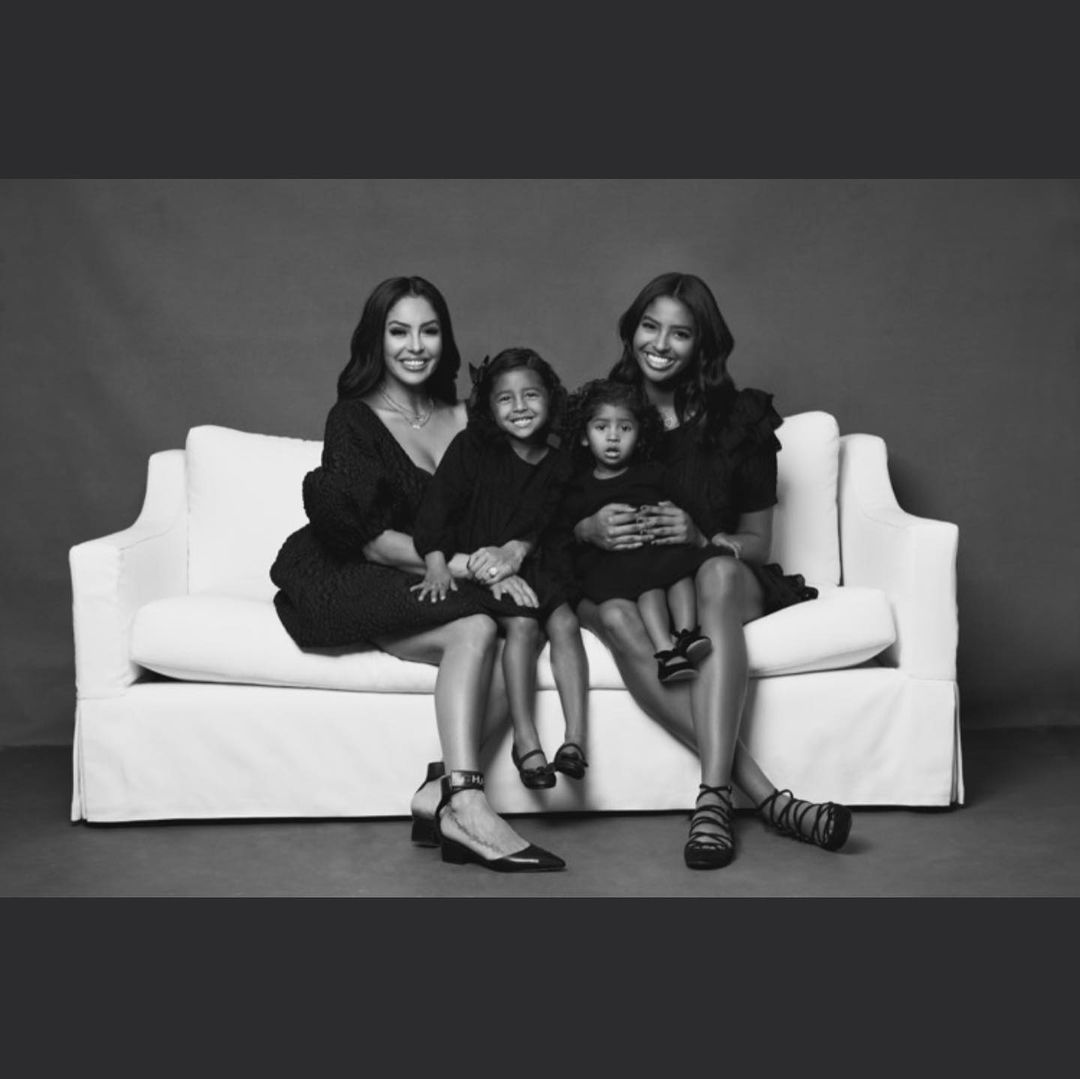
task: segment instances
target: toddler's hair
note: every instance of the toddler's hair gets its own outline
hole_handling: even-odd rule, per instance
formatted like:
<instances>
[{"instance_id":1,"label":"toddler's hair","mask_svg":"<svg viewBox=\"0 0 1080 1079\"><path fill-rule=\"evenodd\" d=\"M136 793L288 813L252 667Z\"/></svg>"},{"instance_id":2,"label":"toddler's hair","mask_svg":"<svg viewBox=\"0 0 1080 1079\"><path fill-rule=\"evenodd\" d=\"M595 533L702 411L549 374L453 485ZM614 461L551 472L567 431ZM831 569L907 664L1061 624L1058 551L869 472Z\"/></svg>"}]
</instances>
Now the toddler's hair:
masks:
<instances>
[{"instance_id":1,"label":"toddler's hair","mask_svg":"<svg viewBox=\"0 0 1080 1079\"><path fill-rule=\"evenodd\" d=\"M560 439L563 432L568 394L554 369L533 349L521 347L503 349L493 357L486 357L479 367L468 364L473 386L467 402L468 424L484 436L493 439L505 438L507 434L497 426L491 411L490 398L496 379L508 371L522 368L534 371L539 375L548 393L549 401L549 414L545 429L549 438L553 435Z\"/></svg>"},{"instance_id":2,"label":"toddler's hair","mask_svg":"<svg viewBox=\"0 0 1080 1079\"><path fill-rule=\"evenodd\" d=\"M658 412L638 385L601 378L587 382L569 396L565 428L571 440L576 464L583 467L592 463L592 454L589 446L581 444L588 423L603 405L626 407L636 419L639 427L638 439L634 451L634 460L646 461L655 457L663 427Z\"/></svg>"}]
</instances>

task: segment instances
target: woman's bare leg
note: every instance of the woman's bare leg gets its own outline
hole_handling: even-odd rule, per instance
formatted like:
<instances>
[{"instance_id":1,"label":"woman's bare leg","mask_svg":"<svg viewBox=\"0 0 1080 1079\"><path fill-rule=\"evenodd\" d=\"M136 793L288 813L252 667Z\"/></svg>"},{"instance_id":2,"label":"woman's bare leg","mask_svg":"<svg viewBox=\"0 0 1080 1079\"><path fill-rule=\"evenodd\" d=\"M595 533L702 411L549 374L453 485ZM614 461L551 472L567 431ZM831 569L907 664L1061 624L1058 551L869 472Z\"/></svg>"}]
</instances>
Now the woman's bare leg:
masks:
<instances>
[{"instance_id":1,"label":"woman's bare leg","mask_svg":"<svg viewBox=\"0 0 1080 1079\"><path fill-rule=\"evenodd\" d=\"M577 608L581 623L595 633L609 647L625 685L645 713L668 729L691 749L698 749L691 712L689 683L680 683L664 686L658 681L650 642L633 601L613 600L597 605L584 599ZM740 741L734 754L733 779L748 797L757 805L776 788Z\"/></svg>"},{"instance_id":2,"label":"woman's bare leg","mask_svg":"<svg viewBox=\"0 0 1080 1079\"><path fill-rule=\"evenodd\" d=\"M645 592L637 597L636 604L645 630L653 646L654 652L669 651L674 643L670 628L670 619L666 595L663 589L657 588Z\"/></svg>"},{"instance_id":3,"label":"woman's bare leg","mask_svg":"<svg viewBox=\"0 0 1080 1079\"><path fill-rule=\"evenodd\" d=\"M566 724L564 741L585 746L589 670L587 658L581 636L579 622L568 604L561 604L549 617L545 627L550 643L550 661Z\"/></svg>"},{"instance_id":4,"label":"woman's bare leg","mask_svg":"<svg viewBox=\"0 0 1080 1079\"><path fill-rule=\"evenodd\" d=\"M439 669L434 690L436 721L446 770L480 771L480 739L496 655L496 623L485 615L472 615L420 633L376 642L381 649L404 659L437 665ZM463 843L490 860L517 852L529 844L492 810L483 791L467 790L457 794L440 815L440 826L449 838ZM440 795L437 783L427 783L413 796L412 809L419 817L433 817Z\"/></svg>"},{"instance_id":5,"label":"woman's bare leg","mask_svg":"<svg viewBox=\"0 0 1080 1079\"><path fill-rule=\"evenodd\" d=\"M732 559L718 557L707 561L698 570L695 579L701 631L713 641L713 651L701 665L699 677L691 688L692 711L703 784L723 787L731 782L748 681L748 660L743 626L746 614L762 607L761 589L755 577L744 565Z\"/></svg>"}]
</instances>

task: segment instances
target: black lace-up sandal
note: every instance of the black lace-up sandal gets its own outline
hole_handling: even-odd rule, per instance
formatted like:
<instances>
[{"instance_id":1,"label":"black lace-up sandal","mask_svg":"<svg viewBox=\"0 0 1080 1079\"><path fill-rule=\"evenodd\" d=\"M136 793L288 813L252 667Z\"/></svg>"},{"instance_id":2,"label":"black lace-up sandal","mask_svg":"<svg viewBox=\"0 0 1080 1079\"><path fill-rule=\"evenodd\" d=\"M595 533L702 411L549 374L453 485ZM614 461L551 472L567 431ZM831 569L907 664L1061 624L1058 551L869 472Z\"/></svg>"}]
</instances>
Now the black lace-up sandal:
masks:
<instances>
[{"instance_id":1,"label":"black lace-up sandal","mask_svg":"<svg viewBox=\"0 0 1080 1079\"><path fill-rule=\"evenodd\" d=\"M439 845L433 818L420 817L413 811L411 838L412 842L420 846L435 847ZM445 767L442 761L428 762L426 778L417 789L417 794L428 783L443 776L445 772Z\"/></svg>"},{"instance_id":2,"label":"black lace-up sandal","mask_svg":"<svg viewBox=\"0 0 1080 1079\"><path fill-rule=\"evenodd\" d=\"M555 753L553 764L555 770L575 779L580 779L584 777L588 762L581 746L574 742L564 742Z\"/></svg>"},{"instance_id":3,"label":"black lace-up sandal","mask_svg":"<svg viewBox=\"0 0 1080 1079\"><path fill-rule=\"evenodd\" d=\"M848 838L852 823L852 813L847 807L833 802L815 803L796 798L790 790L775 790L757 806L757 811L762 814L766 824L776 829L780 834L813 844L829 851L839 850ZM782 808L777 809L777 800L785 796L789 798Z\"/></svg>"},{"instance_id":4,"label":"black lace-up sandal","mask_svg":"<svg viewBox=\"0 0 1080 1079\"><path fill-rule=\"evenodd\" d=\"M517 852L495 859L488 859L461 843L449 838L442 833L439 823L440 814L455 794L465 790L484 790L484 777L482 772L453 770L441 778L442 796L435 813L434 823L443 861L454 864L476 864L489 869L501 872L538 872L565 869L565 861L552 853L532 844Z\"/></svg>"},{"instance_id":5,"label":"black lace-up sandal","mask_svg":"<svg viewBox=\"0 0 1080 1079\"><path fill-rule=\"evenodd\" d=\"M515 748L512 744L511 749L511 759L518 771L522 782L525 787L531 789L546 789L554 787L557 781L553 765L547 762L543 765L535 768L523 768L523 762L531 757L544 754L542 749L533 750L519 757Z\"/></svg>"},{"instance_id":6,"label":"black lace-up sandal","mask_svg":"<svg viewBox=\"0 0 1080 1079\"><path fill-rule=\"evenodd\" d=\"M731 816L733 811L733 791L731 785L713 786L701 784L699 788L698 802L703 794L713 794L720 800L720 804L697 805L692 814L689 835L684 851L684 858L687 866L692 869L716 869L725 867L734 859L735 845ZM709 825L720 828L719 833L707 829Z\"/></svg>"}]
</instances>

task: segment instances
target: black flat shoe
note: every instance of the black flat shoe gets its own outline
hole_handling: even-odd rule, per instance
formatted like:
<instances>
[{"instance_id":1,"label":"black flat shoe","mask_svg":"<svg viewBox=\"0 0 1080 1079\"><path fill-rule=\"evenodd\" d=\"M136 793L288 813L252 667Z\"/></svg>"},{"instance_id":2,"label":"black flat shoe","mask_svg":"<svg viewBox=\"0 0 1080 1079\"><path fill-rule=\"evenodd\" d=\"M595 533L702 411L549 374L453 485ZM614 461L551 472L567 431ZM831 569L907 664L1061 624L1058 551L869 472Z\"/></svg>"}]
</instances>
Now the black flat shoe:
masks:
<instances>
[{"instance_id":1,"label":"black flat shoe","mask_svg":"<svg viewBox=\"0 0 1080 1079\"><path fill-rule=\"evenodd\" d=\"M684 848L684 859L687 866L693 869L716 869L726 867L734 859L735 845L731 817L733 810L733 791L730 785L716 787L700 784L698 799L704 794L713 794L720 800L720 804L697 805L692 814L689 836ZM719 832L707 830L707 824L719 828Z\"/></svg>"},{"instance_id":2,"label":"black flat shoe","mask_svg":"<svg viewBox=\"0 0 1080 1079\"><path fill-rule=\"evenodd\" d=\"M441 781L442 797L436 810L434 821L443 861L452 864L475 864L494 871L510 873L551 871L565 869L565 861L552 853L532 844L521 850L495 859L488 859L461 843L450 839L441 832L438 823L440 813L454 795L468 789L484 790L484 776L481 772L455 770L443 776Z\"/></svg>"},{"instance_id":3,"label":"black flat shoe","mask_svg":"<svg viewBox=\"0 0 1080 1079\"><path fill-rule=\"evenodd\" d=\"M700 627L696 626L691 629L682 629L677 632L673 650L685 656L695 668L712 652L712 642L710 638L700 633Z\"/></svg>"},{"instance_id":4,"label":"black flat shoe","mask_svg":"<svg viewBox=\"0 0 1080 1079\"><path fill-rule=\"evenodd\" d=\"M543 756L543 750L537 749L518 757L516 749L512 744L511 749L511 759L518 770L523 785L530 789L548 789L554 787L557 781L554 768L550 762L535 768L522 768L523 762L531 757L538 755Z\"/></svg>"},{"instance_id":5,"label":"black flat shoe","mask_svg":"<svg viewBox=\"0 0 1080 1079\"><path fill-rule=\"evenodd\" d=\"M418 817L413 811L412 820L411 841L417 845L429 847L438 847L439 843L433 818ZM417 789L417 794L428 783L443 776L445 772L445 767L442 761L430 762L427 766L427 773L425 779Z\"/></svg>"},{"instance_id":6,"label":"black flat shoe","mask_svg":"<svg viewBox=\"0 0 1080 1079\"><path fill-rule=\"evenodd\" d=\"M659 681L664 684L696 679L699 673L689 659L681 653L672 649L655 652L654 657L658 662L657 676Z\"/></svg>"},{"instance_id":7,"label":"black flat shoe","mask_svg":"<svg viewBox=\"0 0 1080 1079\"><path fill-rule=\"evenodd\" d=\"M847 807L833 802L813 803L795 797L789 789L773 791L757 808L765 820L766 824L774 828L782 835L816 845L828 851L838 851L848 839L852 825L852 813ZM776 800L786 795L788 799L782 809L777 810Z\"/></svg>"},{"instance_id":8,"label":"black flat shoe","mask_svg":"<svg viewBox=\"0 0 1080 1079\"><path fill-rule=\"evenodd\" d=\"M580 779L584 777L588 762L581 746L574 742L564 742L556 752L553 761L553 766L555 770L575 779Z\"/></svg>"}]
</instances>

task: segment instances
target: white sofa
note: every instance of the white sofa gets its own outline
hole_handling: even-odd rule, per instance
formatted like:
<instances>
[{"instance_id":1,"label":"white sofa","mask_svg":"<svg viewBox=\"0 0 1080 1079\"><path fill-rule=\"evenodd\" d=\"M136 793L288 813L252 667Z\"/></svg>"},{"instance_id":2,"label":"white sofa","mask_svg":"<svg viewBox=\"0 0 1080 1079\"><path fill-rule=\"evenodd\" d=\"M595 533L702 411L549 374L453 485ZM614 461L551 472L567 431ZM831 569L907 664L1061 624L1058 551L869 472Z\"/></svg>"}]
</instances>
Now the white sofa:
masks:
<instances>
[{"instance_id":1,"label":"white sofa","mask_svg":"<svg viewBox=\"0 0 1080 1079\"><path fill-rule=\"evenodd\" d=\"M301 477L318 463L322 443L204 426L190 430L185 447L152 454L143 509L131 528L70 549L77 686L72 819L99 822L165 819L404 816L427 761L440 757L431 698L436 669L377 652L304 653L277 622L268 570L284 536L303 523ZM811 411L788 417L778 432L782 445L772 558L820 589L820 596L746 626L752 674L743 738L773 781L809 799L832 799L852 805L945 806L963 801L956 675L956 525L909 516L895 503L882 439L861 433L841 437L832 415ZM587 779L538 792L524 789L510 761L508 729L486 747L489 798L501 812L670 810L689 808L699 780L695 754L641 712L626 690L604 645L586 632L591 681ZM545 651L540 661L537 725L549 753L562 741L562 718Z\"/></svg>"}]
</instances>

